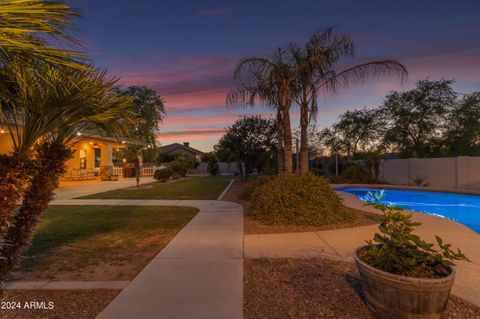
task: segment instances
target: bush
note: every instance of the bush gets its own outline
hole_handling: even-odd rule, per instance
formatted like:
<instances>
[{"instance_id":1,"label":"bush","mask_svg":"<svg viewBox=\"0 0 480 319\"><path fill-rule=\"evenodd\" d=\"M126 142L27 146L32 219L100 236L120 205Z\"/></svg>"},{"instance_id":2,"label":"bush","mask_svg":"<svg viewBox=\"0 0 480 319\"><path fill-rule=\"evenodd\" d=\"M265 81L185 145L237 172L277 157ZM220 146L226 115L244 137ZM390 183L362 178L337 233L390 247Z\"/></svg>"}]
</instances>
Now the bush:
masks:
<instances>
[{"instance_id":1,"label":"bush","mask_svg":"<svg viewBox=\"0 0 480 319\"><path fill-rule=\"evenodd\" d=\"M239 198L247 200L251 200L252 198L252 194L261 186L270 181L274 178L273 176L265 175L261 176L259 176L255 179L246 183L246 184L239 195Z\"/></svg>"},{"instance_id":2,"label":"bush","mask_svg":"<svg viewBox=\"0 0 480 319\"><path fill-rule=\"evenodd\" d=\"M164 168L162 169L156 170L154 173L154 179L155 179L161 182L164 182L169 179L174 175L174 172L169 168Z\"/></svg>"},{"instance_id":3,"label":"bush","mask_svg":"<svg viewBox=\"0 0 480 319\"><path fill-rule=\"evenodd\" d=\"M341 183L362 184L387 184L379 180L374 177L370 172L363 168L357 165L350 165L343 170L339 176L329 176L330 183Z\"/></svg>"},{"instance_id":4,"label":"bush","mask_svg":"<svg viewBox=\"0 0 480 319\"><path fill-rule=\"evenodd\" d=\"M182 177L185 177L189 169L191 169L195 167L196 163L196 161L189 157L184 155L180 155L182 156L179 156L174 160L169 163L168 166L174 173L174 174L178 175Z\"/></svg>"},{"instance_id":5,"label":"bush","mask_svg":"<svg viewBox=\"0 0 480 319\"><path fill-rule=\"evenodd\" d=\"M364 261L374 267L390 273L406 276L415 277L427 277L432 278L445 276L449 274L449 266L454 265L454 260L464 260L468 261L468 259L460 250L454 251L450 249L451 244L444 244L440 237L436 236L436 240L440 251L435 250L432 244L426 242L416 235L413 234L414 228L422 224L411 220L412 214L404 212L398 207L391 207L375 204L374 207L383 211L383 215L369 215L370 218L380 223L379 227L380 233L376 233L372 241L367 241L368 245L359 256Z\"/></svg>"},{"instance_id":6,"label":"bush","mask_svg":"<svg viewBox=\"0 0 480 319\"><path fill-rule=\"evenodd\" d=\"M277 177L265 183L254 190L250 209L248 213L249 217L259 220L267 224L289 224L312 225L322 225L347 222L353 219L354 215L342 205L341 199L337 195L330 187L324 178L316 176L312 174L308 174L304 176L286 175Z\"/></svg>"},{"instance_id":7,"label":"bush","mask_svg":"<svg viewBox=\"0 0 480 319\"><path fill-rule=\"evenodd\" d=\"M219 172L220 171L219 162L217 157L216 154L212 152L213 153L207 153L202 156L201 161L205 163L207 163L207 169L209 173L213 176L216 176Z\"/></svg>"}]
</instances>

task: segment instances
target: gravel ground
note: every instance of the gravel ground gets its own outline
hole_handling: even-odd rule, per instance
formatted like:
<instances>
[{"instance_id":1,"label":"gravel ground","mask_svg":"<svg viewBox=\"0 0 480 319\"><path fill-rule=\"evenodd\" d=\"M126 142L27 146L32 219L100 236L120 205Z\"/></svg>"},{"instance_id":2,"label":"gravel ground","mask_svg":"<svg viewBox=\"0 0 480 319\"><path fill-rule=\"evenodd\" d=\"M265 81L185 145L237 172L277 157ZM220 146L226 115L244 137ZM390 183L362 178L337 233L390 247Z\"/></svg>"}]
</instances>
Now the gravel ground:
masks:
<instances>
[{"instance_id":1,"label":"gravel ground","mask_svg":"<svg viewBox=\"0 0 480 319\"><path fill-rule=\"evenodd\" d=\"M15 290L0 292L0 298L2 309L0 312L0 319L67 319L71 318L78 319L92 319L110 303L121 290ZM31 302L37 302L37 307L42 306L47 309L27 309L34 306ZM13 307L21 307L21 309L4 309L4 307ZM48 310L49 303L53 303L54 308Z\"/></svg>"},{"instance_id":2,"label":"gravel ground","mask_svg":"<svg viewBox=\"0 0 480 319\"><path fill-rule=\"evenodd\" d=\"M364 297L359 279L354 265L347 262L322 259L307 259L280 258L276 259L245 259L244 282L244 319L271 318L349 318L373 318L363 301ZM480 318L480 309L456 297L452 296L450 300L445 319L467 319Z\"/></svg>"},{"instance_id":3,"label":"gravel ground","mask_svg":"<svg viewBox=\"0 0 480 319\"><path fill-rule=\"evenodd\" d=\"M374 224L374 222L367 218L365 212L348 208L351 211L355 214L355 219L351 222L339 224L316 226L300 225L268 225L256 220L250 219L247 214L250 202L238 198L238 195L241 191L243 186L241 182L235 181L222 200L235 202L241 204L244 208L245 215L244 222L244 234L266 234L281 233L304 232L316 231L332 229L347 228L370 225Z\"/></svg>"}]
</instances>

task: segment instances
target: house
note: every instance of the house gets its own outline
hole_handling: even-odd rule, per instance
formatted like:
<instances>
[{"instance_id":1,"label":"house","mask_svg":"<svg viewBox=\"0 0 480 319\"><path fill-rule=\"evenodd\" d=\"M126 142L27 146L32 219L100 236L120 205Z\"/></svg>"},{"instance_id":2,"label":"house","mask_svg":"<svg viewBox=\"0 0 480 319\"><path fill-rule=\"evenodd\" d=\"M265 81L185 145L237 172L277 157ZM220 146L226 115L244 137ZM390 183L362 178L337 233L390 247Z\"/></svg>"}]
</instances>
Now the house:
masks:
<instances>
[{"instance_id":1,"label":"house","mask_svg":"<svg viewBox=\"0 0 480 319\"><path fill-rule=\"evenodd\" d=\"M111 180L113 175L121 175L121 169L114 164L121 163L123 159L118 157L120 150L130 145L138 145L147 146L142 142L126 139L119 139L111 137L103 136L99 134L87 132L78 132L74 139L72 148L74 151L73 157L66 162L67 172L63 178L80 179L90 179L100 175L102 180ZM13 144L10 133L0 122L0 154L10 154L13 150Z\"/></svg>"},{"instance_id":2,"label":"house","mask_svg":"<svg viewBox=\"0 0 480 319\"><path fill-rule=\"evenodd\" d=\"M204 153L196 149L192 148L188 142L184 142L183 144L177 143L175 143L163 146L159 148L159 152L163 154L166 154L174 156L175 155L185 155L191 157L191 158L199 161Z\"/></svg>"}]
</instances>

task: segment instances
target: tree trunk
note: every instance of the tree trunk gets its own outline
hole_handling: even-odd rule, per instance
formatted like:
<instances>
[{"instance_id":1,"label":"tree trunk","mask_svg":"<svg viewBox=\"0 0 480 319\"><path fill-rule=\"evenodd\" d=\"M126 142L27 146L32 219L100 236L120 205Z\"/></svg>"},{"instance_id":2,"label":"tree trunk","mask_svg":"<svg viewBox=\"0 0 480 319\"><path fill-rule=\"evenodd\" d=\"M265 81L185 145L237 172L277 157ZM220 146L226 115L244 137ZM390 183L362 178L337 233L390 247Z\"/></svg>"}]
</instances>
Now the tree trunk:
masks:
<instances>
[{"instance_id":1,"label":"tree trunk","mask_svg":"<svg viewBox=\"0 0 480 319\"><path fill-rule=\"evenodd\" d=\"M134 166L135 170L136 186L137 187L139 187L141 171L140 160L140 154L137 152L135 156Z\"/></svg>"},{"instance_id":2,"label":"tree trunk","mask_svg":"<svg viewBox=\"0 0 480 319\"><path fill-rule=\"evenodd\" d=\"M308 165L308 131L308 105L303 103L300 107L300 164L300 174L304 175L304 174L308 173L309 168Z\"/></svg>"},{"instance_id":3,"label":"tree trunk","mask_svg":"<svg viewBox=\"0 0 480 319\"><path fill-rule=\"evenodd\" d=\"M277 175L279 175L283 174L284 168L284 159L283 154L284 150L283 143L283 118L280 109L278 109L277 112L277 119L276 117L277 125Z\"/></svg>"},{"instance_id":4,"label":"tree trunk","mask_svg":"<svg viewBox=\"0 0 480 319\"><path fill-rule=\"evenodd\" d=\"M0 260L0 281L5 281L10 272L19 261L22 254L29 246L33 232L42 214L48 207L49 202L54 198L54 190L58 185L59 179L65 171L65 163L67 159L71 157L72 153L62 142L54 142L52 143L43 143L37 148L35 160L37 164L36 170L32 174L29 187L26 190L21 206L17 215L15 215L13 224L9 229L5 237L5 245L1 248L0 255L5 258Z\"/></svg>"},{"instance_id":5,"label":"tree trunk","mask_svg":"<svg viewBox=\"0 0 480 319\"><path fill-rule=\"evenodd\" d=\"M289 111L289 106L285 106L282 110L283 116L283 122L284 144L284 160L285 166L284 170L285 174L292 174L293 170L292 151L292 140L291 127Z\"/></svg>"},{"instance_id":6,"label":"tree trunk","mask_svg":"<svg viewBox=\"0 0 480 319\"><path fill-rule=\"evenodd\" d=\"M243 165L241 161L239 161L238 163L237 161L238 170L239 168L240 181L243 182L245 181L245 176L243 168Z\"/></svg>"},{"instance_id":7,"label":"tree trunk","mask_svg":"<svg viewBox=\"0 0 480 319\"><path fill-rule=\"evenodd\" d=\"M24 193L27 180L27 176L25 175L25 171L21 162L13 156L7 155L0 155L0 235L0 247L3 246L5 236L13 222L13 211Z\"/></svg>"}]
</instances>

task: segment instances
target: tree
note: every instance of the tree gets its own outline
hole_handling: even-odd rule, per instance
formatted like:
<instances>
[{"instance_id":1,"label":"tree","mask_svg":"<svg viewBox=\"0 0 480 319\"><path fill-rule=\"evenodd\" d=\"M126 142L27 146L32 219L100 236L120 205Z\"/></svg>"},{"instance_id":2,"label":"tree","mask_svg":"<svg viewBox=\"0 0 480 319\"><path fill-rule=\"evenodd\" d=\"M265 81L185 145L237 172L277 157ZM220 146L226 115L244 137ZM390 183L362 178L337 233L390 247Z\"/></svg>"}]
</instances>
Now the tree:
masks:
<instances>
[{"instance_id":1,"label":"tree","mask_svg":"<svg viewBox=\"0 0 480 319\"><path fill-rule=\"evenodd\" d=\"M219 172L220 168L219 165L219 161L217 156L214 152L210 152L203 155L201 159L202 162L207 163L207 169L209 173L213 176L216 176Z\"/></svg>"},{"instance_id":2,"label":"tree","mask_svg":"<svg viewBox=\"0 0 480 319\"><path fill-rule=\"evenodd\" d=\"M2 188L11 189L17 185L22 186L7 194L17 198L23 195L23 199L18 212L14 212L11 198L1 197L0 202L2 207L0 242L0 267L0 280L4 280L13 267L17 264L22 253L29 245L32 234L39 219L52 199L60 177L65 171L65 162L71 155L72 142L78 132L86 129L107 132L114 136L126 132L128 127L137 124L130 119L137 116L131 112L131 98L115 95L114 87L117 78L110 77L102 70L83 71L59 66L54 67L40 60L33 60L28 62L12 60L9 68L1 71L9 76L9 82L14 89L7 95L0 95L2 109L0 120L5 123L14 145L12 154L2 156L0 163L0 171L7 171L8 178L1 181Z\"/></svg>"},{"instance_id":3,"label":"tree","mask_svg":"<svg viewBox=\"0 0 480 319\"><path fill-rule=\"evenodd\" d=\"M300 150L300 173L308 173L308 145L307 132L309 121L317 115L317 95L321 89L334 92L340 87L348 87L353 82L362 82L369 78L378 78L384 76L395 76L403 79L408 75L404 66L395 60L381 60L364 63L336 72L333 67L343 58L356 56L354 44L347 36L335 33L335 27L329 27L324 30L313 34L304 46L290 45L289 50L291 55L295 78L294 82L296 87L293 91L296 93L294 99L300 108L301 145Z\"/></svg>"},{"instance_id":4,"label":"tree","mask_svg":"<svg viewBox=\"0 0 480 319\"><path fill-rule=\"evenodd\" d=\"M276 146L276 133L275 122L270 119L263 119L257 115L253 117L245 117L238 120L231 126L220 140L218 144L215 148L218 157L224 161L237 163L240 173L241 180L245 181L245 175L249 173L253 168L257 168L260 172L265 164L266 158L271 158Z\"/></svg>"},{"instance_id":5,"label":"tree","mask_svg":"<svg viewBox=\"0 0 480 319\"><path fill-rule=\"evenodd\" d=\"M404 92L399 92L395 91L388 95L382 107L382 111L386 114L389 128L385 135L385 139L403 158L414 157L431 157L439 154L444 146L444 137L449 129L447 122L448 114L454 109L457 102L457 94L451 87L453 81L449 80L430 81L429 79L418 81L415 89Z\"/></svg>"},{"instance_id":6,"label":"tree","mask_svg":"<svg viewBox=\"0 0 480 319\"><path fill-rule=\"evenodd\" d=\"M35 58L49 63L53 66L58 65L79 69L86 70L87 66L84 63L85 55L77 50L70 50L55 48L49 44L49 40L58 40L78 48L79 42L69 35L68 31L72 30L74 25L74 18L79 16L78 12L70 8L67 4L57 1L33 0L2 0L0 3L0 48L0 64L6 66L12 58L19 59L27 62Z\"/></svg>"},{"instance_id":7,"label":"tree","mask_svg":"<svg viewBox=\"0 0 480 319\"><path fill-rule=\"evenodd\" d=\"M147 143L154 145L155 143L160 124L163 120L166 113L163 99L158 95L154 89L143 86L131 86L119 92L121 96L130 96L133 98L133 102L132 106L138 117L139 125L130 129L129 135Z\"/></svg>"},{"instance_id":8,"label":"tree","mask_svg":"<svg viewBox=\"0 0 480 319\"><path fill-rule=\"evenodd\" d=\"M448 116L447 121L448 132L446 133L445 142L445 151L448 156L457 156L461 155L466 156L480 156L480 92L476 92L469 95L465 95L461 101L453 108Z\"/></svg>"},{"instance_id":9,"label":"tree","mask_svg":"<svg viewBox=\"0 0 480 319\"><path fill-rule=\"evenodd\" d=\"M139 187L141 171L141 156L151 153L155 146L156 137L159 129L159 126L165 115L165 110L164 103L161 97L157 95L156 90L143 86L131 86L123 90L119 89L119 96L130 96L133 101L132 106L134 114L136 114L136 121L138 125L129 129L127 135L147 144L147 148L143 145L128 146L128 153L132 155L131 157L135 168L136 186Z\"/></svg>"},{"instance_id":10,"label":"tree","mask_svg":"<svg viewBox=\"0 0 480 319\"><path fill-rule=\"evenodd\" d=\"M169 168L175 173L182 177L185 177L190 169L196 168L199 164L197 161L186 155L182 155L175 156L175 160L171 161L168 165Z\"/></svg>"},{"instance_id":11,"label":"tree","mask_svg":"<svg viewBox=\"0 0 480 319\"><path fill-rule=\"evenodd\" d=\"M227 103L253 106L256 100L258 100L276 108L277 112L278 138L283 144L281 148L283 152L282 160L285 174L291 174L293 169L292 164L292 137L290 115L290 111L295 93L294 91L295 87L293 83L295 76L295 72L288 58L288 52L280 47L277 52L268 57L251 57L242 59L237 64L234 71L234 78L239 82L237 88L231 91L227 97ZM280 163L277 163L280 169Z\"/></svg>"}]
</instances>

